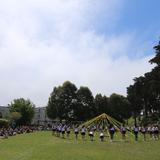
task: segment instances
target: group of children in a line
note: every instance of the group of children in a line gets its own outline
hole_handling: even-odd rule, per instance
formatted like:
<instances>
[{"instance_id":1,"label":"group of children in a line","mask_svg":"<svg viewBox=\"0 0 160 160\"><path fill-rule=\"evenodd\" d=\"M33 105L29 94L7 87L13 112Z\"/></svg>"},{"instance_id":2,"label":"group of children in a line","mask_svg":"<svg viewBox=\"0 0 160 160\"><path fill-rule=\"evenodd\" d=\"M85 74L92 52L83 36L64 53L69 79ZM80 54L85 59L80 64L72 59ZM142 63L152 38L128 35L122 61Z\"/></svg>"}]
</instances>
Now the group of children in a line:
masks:
<instances>
[{"instance_id":1,"label":"group of children in a line","mask_svg":"<svg viewBox=\"0 0 160 160\"><path fill-rule=\"evenodd\" d=\"M132 129L135 136L135 140L137 141L138 140L138 136L139 132L142 133L144 141L146 141L146 134L148 133L149 134L151 139L158 140L159 140L159 129L158 125L151 125L147 127L141 126L142 127L134 126Z\"/></svg>"},{"instance_id":2,"label":"group of children in a line","mask_svg":"<svg viewBox=\"0 0 160 160\"><path fill-rule=\"evenodd\" d=\"M74 126L64 124L60 124L56 125L53 125L52 128L52 134L58 137L67 138L69 139L71 131L72 130L75 136L76 141L77 140L79 136L80 133L82 140L85 140L86 135L88 134L89 137L92 142L94 139L95 132L97 131L99 134L100 141L104 141L107 136L106 133L108 133L108 137L110 137L110 140L113 141L114 139L115 132L119 130L122 136L122 140L126 140L126 133L129 132L132 134L134 134L135 140L136 141L138 141L138 136L140 132L143 136L144 141L146 141L146 134L148 133L150 136L150 138L157 140L159 139L159 129L157 125L150 126L146 127L140 127L136 126L129 128L130 127L125 127L124 125L119 128L118 128L111 124L105 128L106 127L98 127L95 125L94 125L87 127L84 126L80 127L77 125L78 126Z\"/></svg>"}]
</instances>

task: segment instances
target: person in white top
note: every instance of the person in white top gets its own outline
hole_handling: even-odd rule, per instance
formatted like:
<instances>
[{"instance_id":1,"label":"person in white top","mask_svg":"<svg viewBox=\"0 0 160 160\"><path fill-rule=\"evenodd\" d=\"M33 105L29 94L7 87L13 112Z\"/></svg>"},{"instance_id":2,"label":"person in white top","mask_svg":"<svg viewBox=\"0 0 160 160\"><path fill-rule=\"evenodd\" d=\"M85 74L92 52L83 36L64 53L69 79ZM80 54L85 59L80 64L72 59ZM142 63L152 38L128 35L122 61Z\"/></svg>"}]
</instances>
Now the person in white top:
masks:
<instances>
[{"instance_id":1,"label":"person in white top","mask_svg":"<svg viewBox=\"0 0 160 160\"><path fill-rule=\"evenodd\" d=\"M135 125L133 128L133 132L135 136L135 141L138 141L138 136L139 128Z\"/></svg>"},{"instance_id":2,"label":"person in white top","mask_svg":"<svg viewBox=\"0 0 160 160\"><path fill-rule=\"evenodd\" d=\"M152 138L152 127L150 126L148 126L147 130L148 134L149 132L150 138Z\"/></svg>"},{"instance_id":3,"label":"person in white top","mask_svg":"<svg viewBox=\"0 0 160 160\"><path fill-rule=\"evenodd\" d=\"M93 141L94 133L95 132L91 129L90 128L89 134L90 140Z\"/></svg>"},{"instance_id":4,"label":"person in white top","mask_svg":"<svg viewBox=\"0 0 160 160\"><path fill-rule=\"evenodd\" d=\"M68 140L70 136L70 126L68 126L66 130L67 136Z\"/></svg>"},{"instance_id":5,"label":"person in white top","mask_svg":"<svg viewBox=\"0 0 160 160\"><path fill-rule=\"evenodd\" d=\"M79 130L77 126L74 130L76 141L78 138Z\"/></svg>"},{"instance_id":6,"label":"person in white top","mask_svg":"<svg viewBox=\"0 0 160 160\"><path fill-rule=\"evenodd\" d=\"M152 134L152 139L155 139L155 128L154 124L151 128Z\"/></svg>"},{"instance_id":7,"label":"person in white top","mask_svg":"<svg viewBox=\"0 0 160 160\"><path fill-rule=\"evenodd\" d=\"M82 126L81 130L82 140L86 139L85 138L85 133L86 131L85 126Z\"/></svg>"},{"instance_id":8,"label":"person in white top","mask_svg":"<svg viewBox=\"0 0 160 160\"><path fill-rule=\"evenodd\" d=\"M102 130L100 133L100 139L102 143L104 140L104 134Z\"/></svg>"},{"instance_id":9,"label":"person in white top","mask_svg":"<svg viewBox=\"0 0 160 160\"><path fill-rule=\"evenodd\" d=\"M63 138L65 138L65 127L64 125L61 129L62 137Z\"/></svg>"},{"instance_id":10,"label":"person in white top","mask_svg":"<svg viewBox=\"0 0 160 160\"><path fill-rule=\"evenodd\" d=\"M56 129L55 125L52 125L52 135L55 135Z\"/></svg>"},{"instance_id":11,"label":"person in white top","mask_svg":"<svg viewBox=\"0 0 160 160\"><path fill-rule=\"evenodd\" d=\"M122 135L122 140L125 140L126 138L125 134L126 136L126 126L125 128L124 123L120 130Z\"/></svg>"},{"instance_id":12,"label":"person in white top","mask_svg":"<svg viewBox=\"0 0 160 160\"><path fill-rule=\"evenodd\" d=\"M155 125L154 134L154 136L155 140L159 140L159 130L158 125Z\"/></svg>"},{"instance_id":13,"label":"person in white top","mask_svg":"<svg viewBox=\"0 0 160 160\"><path fill-rule=\"evenodd\" d=\"M146 141L146 129L143 125L141 128L141 132L143 135L144 141Z\"/></svg>"}]
</instances>

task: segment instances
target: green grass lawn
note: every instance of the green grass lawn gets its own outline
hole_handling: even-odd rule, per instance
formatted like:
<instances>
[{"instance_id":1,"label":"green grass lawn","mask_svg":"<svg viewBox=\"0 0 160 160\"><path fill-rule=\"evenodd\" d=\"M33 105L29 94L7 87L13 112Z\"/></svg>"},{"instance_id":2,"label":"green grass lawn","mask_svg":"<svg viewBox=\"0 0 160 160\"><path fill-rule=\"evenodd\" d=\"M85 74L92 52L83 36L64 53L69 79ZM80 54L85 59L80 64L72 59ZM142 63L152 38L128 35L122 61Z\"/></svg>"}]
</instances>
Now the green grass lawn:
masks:
<instances>
[{"instance_id":1,"label":"green grass lawn","mask_svg":"<svg viewBox=\"0 0 160 160\"><path fill-rule=\"evenodd\" d=\"M117 138L114 142L109 142L109 140L102 142L99 141L98 136L95 141L91 142L88 140L82 141L80 137L77 142L72 135L70 140L58 138L51 135L51 132L38 132L34 133L21 135L18 135L14 137L9 137L9 139L0 139L0 160L160 160L160 141L154 141L152 140L144 142L141 139L138 143L128 138L128 142L123 142L117 139L121 139Z\"/></svg>"}]
</instances>

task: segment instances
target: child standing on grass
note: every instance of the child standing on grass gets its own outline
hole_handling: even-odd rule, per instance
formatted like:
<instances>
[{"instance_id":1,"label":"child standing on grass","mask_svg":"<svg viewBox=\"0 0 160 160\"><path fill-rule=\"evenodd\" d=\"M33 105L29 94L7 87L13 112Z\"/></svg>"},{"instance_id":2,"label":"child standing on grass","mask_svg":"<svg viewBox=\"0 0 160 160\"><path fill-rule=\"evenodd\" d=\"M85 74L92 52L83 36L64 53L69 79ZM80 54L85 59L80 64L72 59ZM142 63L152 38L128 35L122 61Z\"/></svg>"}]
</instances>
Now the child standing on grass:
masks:
<instances>
[{"instance_id":1,"label":"child standing on grass","mask_svg":"<svg viewBox=\"0 0 160 160\"><path fill-rule=\"evenodd\" d=\"M77 126L74 130L76 141L78 138L79 130Z\"/></svg>"},{"instance_id":2,"label":"child standing on grass","mask_svg":"<svg viewBox=\"0 0 160 160\"><path fill-rule=\"evenodd\" d=\"M124 125L124 123L120 130L122 135L122 140L125 140L126 138L126 129Z\"/></svg>"},{"instance_id":3,"label":"child standing on grass","mask_svg":"<svg viewBox=\"0 0 160 160\"><path fill-rule=\"evenodd\" d=\"M94 133L92 129L90 129L89 133L90 141L93 141Z\"/></svg>"},{"instance_id":4,"label":"child standing on grass","mask_svg":"<svg viewBox=\"0 0 160 160\"><path fill-rule=\"evenodd\" d=\"M143 136L144 141L146 141L146 129L143 125L141 128L141 132Z\"/></svg>"},{"instance_id":5,"label":"child standing on grass","mask_svg":"<svg viewBox=\"0 0 160 160\"><path fill-rule=\"evenodd\" d=\"M110 137L111 141L112 142L114 138L115 129L113 125L110 125L109 128Z\"/></svg>"},{"instance_id":6,"label":"child standing on grass","mask_svg":"<svg viewBox=\"0 0 160 160\"><path fill-rule=\"evenodd\" d=\"M151 140L152 138L152 128L150 124L147 129L148 134L149 132L150 138Z\"/></svg>"},{"instance_id":7,"label":"child standing on grass","mask_svg":"<svg viewBox=\"0 0 160 160\"><path fill-rule=\"evenodd\" d=\"M159 140L159 130L158 125L156 125L154 131L154 138L155 140Z\"/></svg>"},{"instance_id":8,"label":"child standing on grass","mask_svg":"<svg viewBox=\"0 0 160 160\"><path fill-rule=\"evenodd\" d=\"M65 126L62 126L61 132L62 134L62 138L65 138Z\"/></svg>"},{"instance_id":9,"label":"child standing on grass","mask_svg":"<svg viewBox=\"0 0 160 160\"><path fill-rule=\"evenodd\" d=\"M104 134L102 130L100 133L100 139L102 143L104 140Z\"/></svg>"},{"instance_id":10,"label":"child standing on grass","mask_svg":"<svg viewBox=\"0 0 160 160\"><path fill-rule=\"evenodd\" d=\"M133 129L133 132L135 136L135 141L138 141L138 136L139 128L135 125Z\"/></svg>"},{"instance_id":11,"label":"child standing on grass","mask_svg":"<svg viewBox=\"0 0 160 160\"><path fill-rule=\"evenodd\" d=\"M56 129L55 125L52 125L52 135L55 135Z\"/></svg>"},{"instance_id":12,"label":"child standing on grass","mask_svg":"<svg viewBox=\"0 0 160 160\"><path fill-rule=\"evenodd\" d=\"M66 130L67 136L68 140L70 136L70 126L68 126Z\"/></svg>"},{"instance_id":13,"label":"child standing on grass","mask_svg":"<svg viewBox=\"0 0 160 160\"><path fill-rule=\"evenodd\" d=\"M82 140L85 140L85 133L86 131L85 126L82 126L81 131Z\"/></svg>"}]
</instances>

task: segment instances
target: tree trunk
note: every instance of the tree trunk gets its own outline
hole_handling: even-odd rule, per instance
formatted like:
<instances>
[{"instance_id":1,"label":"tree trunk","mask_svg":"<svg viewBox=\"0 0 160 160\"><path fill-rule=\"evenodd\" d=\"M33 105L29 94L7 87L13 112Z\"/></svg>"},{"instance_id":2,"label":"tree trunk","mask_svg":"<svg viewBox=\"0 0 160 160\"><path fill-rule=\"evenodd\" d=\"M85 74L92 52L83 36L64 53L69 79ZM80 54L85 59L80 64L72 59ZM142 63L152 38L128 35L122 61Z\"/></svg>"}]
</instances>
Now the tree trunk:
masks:
<instances>
[{"instance_id":1,"label":"tree trunk","mask_svg":"<svg viewBox=\"0 0 160 160\"><path fill-rule=\"evenodd\" d=\"M137 126L137 123L136 112L134 112L134 125Z\"/></svg>"}]
</instances>

